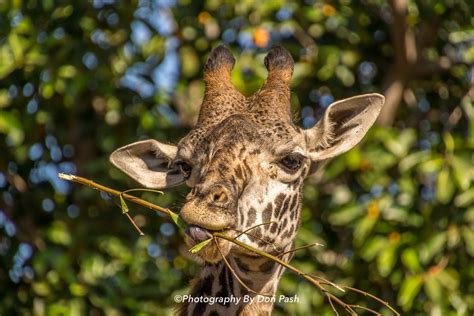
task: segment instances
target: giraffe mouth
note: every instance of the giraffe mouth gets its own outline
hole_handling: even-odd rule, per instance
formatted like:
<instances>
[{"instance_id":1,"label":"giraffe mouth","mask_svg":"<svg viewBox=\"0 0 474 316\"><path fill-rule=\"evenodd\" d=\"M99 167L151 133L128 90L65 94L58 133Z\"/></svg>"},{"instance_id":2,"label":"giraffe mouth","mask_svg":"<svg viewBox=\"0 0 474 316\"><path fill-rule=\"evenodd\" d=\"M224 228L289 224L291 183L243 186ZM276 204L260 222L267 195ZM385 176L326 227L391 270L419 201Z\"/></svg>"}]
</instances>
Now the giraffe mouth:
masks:
<instances>
[{"instance_id":1,"label":"giraffe mouth","mask_svg":"<svg viewBox=\"0 0 474 316\"><path fill-rule=\"evenodd\" d=\"M223 259L221 258L227 255L231 249L231 243L218 238L207 244L201 249L194 254L199 257L206 262L211 263L216 263ZM212 232L218 232L215 230L209 230L200 226L194 225L189 225L185 231L185 242L189 249L202 242L209 239L213 238ZM219 230L219 232L228 232L228 230Z\"/></svg>"},{"instance_id":2,"label":"giraffe mouth","mask_svg":"<svg viewBox=\"0 0 474 316\"><path fill-rule=\"evenodd\" d=\"M197 243L201 242L210 238L212 238L212 235L210 231L206 229L199 226L193 225L191 225L186 228L185 233L196 243Z\"/></svg>"}]
</instances>

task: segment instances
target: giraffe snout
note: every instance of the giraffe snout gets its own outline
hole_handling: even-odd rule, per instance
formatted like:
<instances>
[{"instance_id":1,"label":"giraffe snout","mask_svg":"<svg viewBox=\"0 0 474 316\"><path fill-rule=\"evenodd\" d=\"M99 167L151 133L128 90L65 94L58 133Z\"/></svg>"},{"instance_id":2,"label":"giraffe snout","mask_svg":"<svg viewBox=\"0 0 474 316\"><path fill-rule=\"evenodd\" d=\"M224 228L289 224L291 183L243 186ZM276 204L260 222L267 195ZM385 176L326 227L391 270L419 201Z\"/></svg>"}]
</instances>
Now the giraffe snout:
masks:
<instances>
[{"instance_id":1,"label":"giraffe snout","mask_svg":"<svg viewBox=\"0 0 474 316\"><path fill-rule=\"evenodd\" d=\"M231 228L235 223L235 209L231 191L223 185L219 184L216 184L205 190L201 187L194 190L181 210L180 215L182 219L190 225L198 226L210 230L221 230Z\"/></svg>"},{"instance_id":2,"label":"giraffe snout","mask_svg":"<svg viewBox=\"0 0 474 316\"><path fill-rule=\"evenodd\" d=\"M216 184L209 187L208 188L202 185L198 185L194 187L192 191L186 197L188 201L191 201L197 199L201 200L206 203L211 207L215 206L221 208L232 208L233 200L233 195L230 189L228 189L225 185L221 184Z\"/></svg>"}]
</instances>

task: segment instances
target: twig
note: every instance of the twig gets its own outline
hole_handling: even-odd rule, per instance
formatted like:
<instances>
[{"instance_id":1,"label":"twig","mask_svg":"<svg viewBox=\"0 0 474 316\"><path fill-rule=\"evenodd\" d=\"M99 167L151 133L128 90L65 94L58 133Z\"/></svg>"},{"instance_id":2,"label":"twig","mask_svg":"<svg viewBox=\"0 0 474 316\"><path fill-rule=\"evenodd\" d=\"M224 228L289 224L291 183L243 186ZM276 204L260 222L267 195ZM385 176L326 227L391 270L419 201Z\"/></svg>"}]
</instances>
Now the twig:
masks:
<instances>
[{"instance_id":1,"label":"twig","mask_svg":"<svg viewBox=\"0 0 474 316\"><path fill-rule=\"evenodd\" d=\"M144 234L143 232L136 223L133 219L128 212L124 214L128 217L128 218L132 224L138 232L140 236L143 236Z\"/></svg>"},{"instance_id":2,"label":"twig","mask_svg":"<svg viewBox=\"0 0 474 316\"><path fill-rule=\"evenodd\" d=\"M79 176L61 173L57 176L61 179L78 183L84 185L86 185L94 189L105 192L112 195L119 197L122 195L124 199L126 199L137 204L145 207L162 214L167 215L171 217L173 212L170 209L161 207L152 203L146 201L129 194L124 193L123 195L121 191L115 190L102 185L97 183L93 181Z\"/></svg>"},{"instance_id":3,"label":"twig","mask_svg":"<svg viewBox=\"0 0 474 316\"><path fill-rule=\"evenodd\" d=\"M233 238L237 238L244 234L245 234L249 231L261 226L268 225L273 223L277 223L273 221L268 221L270 222L266 222L258 224L247 229L239 234L235 237Z\"/></svg>"},{"instance_id":4,"label":"twig","mask_svg":"<svg viewBox=\"0 0 474 316\"><path fill-rule=\"evenodd\" d=\"M355 304L356 305L353 304L349 305L349 306L367 311L375 315L380 316L383 314L377 312L374 310L370 309L370 308Z\"/></svg>"},{"instance_id":5,"label":"twig","mask_svg":"<svg viewBox=\"0 0 474 316\"><path fill-rule=\"evenodd\" d=\"M265 252L255 248L242 242L224 234L219 232L214 232L212 235L215 237L221 238L229 241L245 249L255 253L261 256L271 260L281 265L300 276L304 278L322 291L328 293L326 289L321 285L319 281L316 280L309 275L303 272L297 268L291 265L277 257ZM328 294L332 295L331 293Z\"/></svg>"},{"instance_id":6,"label":"twig","mask_svg":"<svg viewBox=\"0 0 474 316\"><path fill-rule=\"evenodd\" d=\"M274 244L274 243L269 241L262 237L257 236L253 234L250 234L249 231L257 227L269 224L274 223L273 221L271 222L261 223L251 227L243 231L237 229L229 228L229 229L238 232L236 233L240 233L236 236L232 238L236 238L235 239L243 235L244 234L248 236L252 237L261 241L267 244L272 246L275 251L279 251L279 250Z\"/></svg>"},{"instance_id":7,"label":"twig","mask_svg":"<svg viewBox=\"0 0 474 316\"><path fill-rule=\"evenodd\" d=\"M314 244L310 244L299 247L294 248L287 251L283 252L277 255L280 256L290 253L305 249L310 248L317 246L321 246L324 247L325 245L318 243L312 243Z\"/></svg>"},{"instance_id":8,"label":"twig","mask_svg":"<svg viewBox=\"0 0 474 316\"><path fill-rule=\"evenodd\" d=\"M392 307L391 307L389 303L367 292L351 287L347 286L343 286L343 288L348 289L352 291L356 292L365 296L367 296L380 303L391 310L395 315L400 316L400 314Z\"/></svg>"},{"instance_id":9,"label":"twig","mask_svg":"<svg viewBox=\"0 0 474 316\"><path fill-rule=\"evenodd\" d=\"M339 316L339 314L332 301L331 296L327 293L325 293L326 296L329 302L331 307L335 313L336 316Z\"/></svg>"},{"instance_id":10,"label":"twig","mask_svg":"<svg viewBox=\"0 0 474 316\"><path fill-rule=\"evenodd\" d=\"M240 278L227 260L225 256L223 255L222 251L219 246L216 238L213 238L215 244L221 256L227 267L240 284L248 291L257 295L267 296L271 296L273 295L269 294L260 293L252 289L245 284Z\"/></svg>"},{"instance_id":11,"label":"twig","mask_svg":"<svg viewBox=\"0 0 474 316\"><path fill-rule=\"evenodd\" d=\"M272 260L283 266L289 270L302 277L314 285L324 293L329 296L340 305L344 307L351 315L357 315L357 313L352 309L350 305L344 302L331 293L327 291L327 289L322 286L321 283L311 276L303 272L297 268L274 256L265 252L259 250L253 247L231 237L226 235L219 232L216 232L212 234L215 237L221 238L229 241L250 251ZM400 314L393 309L388 303L381 300L377 298L376 300L393 311L395 315L399 316ZM368 296L372 298L375 296L361 290L358 290L359 293L365 293L364 295ZM326 280L325 279L325 283L332 286L335 284ZM339 286L335 288L341 289Z\"/></svg>"},{"instance_id":12,"label":"twig","mask_svg":"<svg viewBox=\"0 0 474 316\"><path fill-rule=\"evenodd\" d=\"M328 280L319 276L308 274L310 276L314 278L320 279L323 283L330 285L339 290L345 293L346 291L341 287L335 283Z\"/></svg>"},{"instance_id":13,"label":"twig","mask_svg":"<svg viewBox=\"0 0 474 316\"><path fill-rule=\"evenodd\" d=\"M127 216L127 217L134 227L138 232L140 236L143 236L144 234L143 232L136 223L133 219L129 214L128 212L122 213ZM115 202L112 198L111 201L119 207L121 208L121 204L120 206L116 201Z\"/></svg>"},{"instance_id":14,"label":"twig","mask_svg":"<svg viewBox=\"0 0 474 316\"><path fill-rule=\"evenodd\" d=\"M247 250L274 261L296 274L302 277L315 286L328 297L329 302L333 307L333 301L337 303L352 315L358 315L352 308L359 308L371 312L371 309L359 305L347 304L326 289L322 284L329 285L343 291L343 288L362 294L375 300L391 310L397 316L401 315L386 302L379 298L367 292L354 288L346 286L341 287L332 282L320 277L309 275L279 258L268 253L255 248L236 239L238 237L259 226L271 224L273 222L267 222L252 227L240 233L237 237L233 238L220 232L216 232L212 233L213 238L224 261L241 285L249 291L258 295L267 295L261 294L249 288L239 278L219 248L216 238L220 238L233 243ZM128 190L123 192L112 189L85 178L73 175L59 173L58 175L61 179L74 182L88 186L92 188L109 194L114 196L121 197L137 204L143 206L152 210L169 216L177 225L181 227L178 220L178 215L169 209L161 207L126 193ZM142 235L144 234L126 211L127 216L139 233ZM306 248L320 244L315 244L299 247L286 252L287 253ZM278 256L285 254L281 252ZM337 311L333 308L337 315ZM316 280L321 278L321 281Z\"/></svg>"},{"instance_id":15,"label":"twig","mask_svg":"<svg viewBox=\"0 0 474 316\"><path fill-rule=\"evenodd\" d=\"M244 234L251 237L259 240L269 245L272 245L275 251L278 251L278 249L274 244L274 243L267 240L262 237L257 236L246 232L242 232L242 231L235 229L229 228L227 229L235 231L239 233L240 232L239 236L243 234ZM234 238L236 238L235 236Z\"/></svg>"}]
</instances>

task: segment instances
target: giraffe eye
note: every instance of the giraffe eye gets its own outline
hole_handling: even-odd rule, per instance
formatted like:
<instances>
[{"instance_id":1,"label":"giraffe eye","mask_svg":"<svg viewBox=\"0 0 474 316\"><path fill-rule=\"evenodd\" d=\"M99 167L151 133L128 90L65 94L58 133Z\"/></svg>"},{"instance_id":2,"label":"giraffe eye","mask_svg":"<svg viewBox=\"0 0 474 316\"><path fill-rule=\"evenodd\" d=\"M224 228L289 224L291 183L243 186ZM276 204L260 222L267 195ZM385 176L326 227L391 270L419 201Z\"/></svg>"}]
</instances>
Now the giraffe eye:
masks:
<instances>
[{"instance_id":1,"label":"giraffe eye","mask_svg":"<svg viewBox=\"0 0 474 316\"><path fill-rule=\"evenodd\" d=\"M181 160L175 162L176 165L184 176L185 178L189 178L190 174L191 176L192 166L187 163Z\"/></svg>"},{"instance_id":2,"label":"giraffe eye","mask_svg":"<svg viewBox=\"0 0 474 316\"><path fill-rule=\"evenodd\" d=\"M303 164L305 158L302 154L298 153L291 153L280 160L279 163L280 166L287 171L292 172L294 172L298 170Z\"/></svg>"}]
</instances>

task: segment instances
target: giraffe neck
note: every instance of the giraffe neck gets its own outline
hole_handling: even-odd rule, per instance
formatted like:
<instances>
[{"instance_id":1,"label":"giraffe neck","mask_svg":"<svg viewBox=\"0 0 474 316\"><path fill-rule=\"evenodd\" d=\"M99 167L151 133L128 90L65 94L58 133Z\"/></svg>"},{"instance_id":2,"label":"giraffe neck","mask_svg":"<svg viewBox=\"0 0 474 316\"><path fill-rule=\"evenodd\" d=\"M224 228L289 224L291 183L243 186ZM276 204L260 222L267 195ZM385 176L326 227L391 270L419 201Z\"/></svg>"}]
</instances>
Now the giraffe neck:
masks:
<instances>
[{"instance_id":1,"label":"giraffe neck","mask_svg":"<svg viewBox=\"0 0 474 316\"><path fill-rule=\"evenodd\" d=\"M264 258L259 257L241 256L236 256L228 255L227 260L233 271L222 261L216 264L206 264L200 272L199 276L194 281L194 285L187 299L183 299L183 303L180 309L180 315L207 315L211 316L222 315L270 315L273 308L274 299L280 278L284 270L282 266ZM282 260L289 261L290 256L284 255ZM249 291L240 283L243 282L251 291ZM252 291L263 294L265 294L265 296L252 293ZM224 299L231 300L230 302L219 301ZM211 299L215 300L214 304L211 304Z\"/></svg>"}]
</instances>

